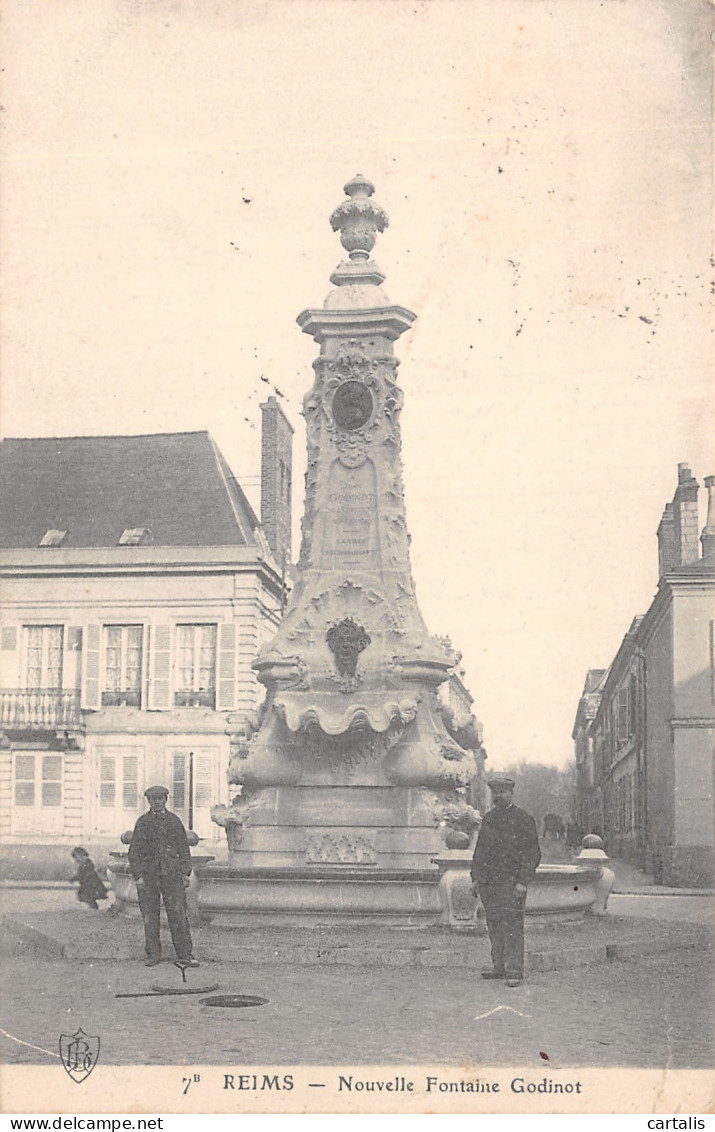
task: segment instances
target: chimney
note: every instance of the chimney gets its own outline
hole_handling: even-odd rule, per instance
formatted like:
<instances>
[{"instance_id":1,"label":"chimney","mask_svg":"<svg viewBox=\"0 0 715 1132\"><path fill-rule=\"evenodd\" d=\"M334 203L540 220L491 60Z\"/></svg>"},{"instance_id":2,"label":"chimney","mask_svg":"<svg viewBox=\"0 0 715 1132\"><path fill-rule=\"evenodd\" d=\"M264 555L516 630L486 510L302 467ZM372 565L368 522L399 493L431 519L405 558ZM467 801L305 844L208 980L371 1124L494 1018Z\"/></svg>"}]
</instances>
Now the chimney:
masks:
<instances>
[{"instance_id":1,"label":"chimney","mask_svg":"<svg viewBox=\"0 0 715 1132\"><path fill-rule=\"evenodd\" d=\"M709 556L715 553L715 476L709 476L705 478L704 483L708 493L708 499L706 523L701 534L702 553L703 557Z\"/></svg>"},{"instance_id":2,"label":"chimney","mask_svg":"<svg viewBox=\"0 0 715 1132\"><path fill-rule=\"evenodd\" d=\"M687 565L697 562L699 558L698 519L697 499L699 488L697 481L692 475L689 464L681 463L678 467L678 484L673 500L676 565Z\"/></svg>"},{"instance_id":3,"label":"chimney","mask_svg":"<svg viewBox=\"0 0 715 1132\"><path fill-rule=\"evenodd\" d=\"M261 478L261 525L279 568L285 572L291 563L292 503L292 448L293 428L273 395L260 406L262 413Z\"/></svg>"},{"instance_id":4,"label":"chimney","mask_svg":"<svg viewBox=\"0 0 715 1132\"><path fill-rule=\"evenodd\" d=\"M658 550L659 579L676 565L676 551L673 507L673 503L666 503L657 532Z\"/></svg>"}]
</instances>

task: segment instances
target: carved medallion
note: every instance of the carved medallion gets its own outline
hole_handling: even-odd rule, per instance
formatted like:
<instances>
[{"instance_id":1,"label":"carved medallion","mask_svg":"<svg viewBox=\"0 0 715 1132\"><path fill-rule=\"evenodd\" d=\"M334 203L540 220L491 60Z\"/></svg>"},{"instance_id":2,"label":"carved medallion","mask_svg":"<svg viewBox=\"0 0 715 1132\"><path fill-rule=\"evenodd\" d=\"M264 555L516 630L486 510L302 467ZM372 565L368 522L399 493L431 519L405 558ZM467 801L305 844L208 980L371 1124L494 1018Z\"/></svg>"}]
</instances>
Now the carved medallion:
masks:
<instances>
[{"instance_id":1,"label":"carved medallion","mask_svg":"<svg viewBox=\"0 0 715 1132\"><path fill-rule=\"evenodd\" d=\"M349 431L354 431L363 427L369 420L373 412L374 404L371 390L362 382L354 379L345 381L335 391L332 402L332 411L334 419L338 426Z\"/></svg>"}]
</instances>

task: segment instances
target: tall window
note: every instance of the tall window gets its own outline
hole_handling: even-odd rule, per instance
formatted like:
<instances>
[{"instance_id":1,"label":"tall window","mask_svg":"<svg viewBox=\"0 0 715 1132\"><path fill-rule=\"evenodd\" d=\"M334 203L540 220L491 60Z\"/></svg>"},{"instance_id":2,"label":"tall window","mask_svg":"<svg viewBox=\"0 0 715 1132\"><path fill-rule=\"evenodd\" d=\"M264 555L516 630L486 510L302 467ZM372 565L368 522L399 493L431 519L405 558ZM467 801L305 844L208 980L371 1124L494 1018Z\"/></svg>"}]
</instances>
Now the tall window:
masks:
<instances>
[{"instance_id":1,"label":"tall window","mask_svg":"<svg viewBox=\"0 0 715 1132\"><path fill-rule=\"evenodd\" d=\"M62 686L63 642L63 627L59 625L35 625L26 627L26 688L30 690L60 690Z\"/></svg>"},{"instance_id":2,"label":"tall window","mask_svg":"<svg viewBox=\"0 0 715 1132\"><path fill-rule=\"evenodd\" d=\"M64 826L63 769L63 756L57 753L43 752L17 752L13 756L13 795L14 803L10 815L10 830L13 835L62 834Z\"/></svg>"},{"instance_id":3,"label":"tall window","mask_svg":"<svg viewBox=\"0 0 715 1132\"><path fill-rule=\"evenodd\" d=\"M211 806L216 800L216 791L218 779L218 753L209 747L190 751L185 749L171 751L170 771L172 788L172 809L179 815L186 825L190 825L201 837L214 838L216 827L210 816Z\"/></svg>"},{"instance_id":4,"label":"tall window","mask_svg":"<svg viewBox=\"0 0 715 1132\"><path fill-rule=\"evenodd\" d=\"M217 638L217 628L215 624L202 624L200 625L177 625L177 690L175 694L175 702L176 706L215 707L216 642Z\"/></svg>"},{"instance_id":5,"label":"tall window","mask_svg":"<svg viewBox=\"0 0 715 1132\"><path fill-rule=\"evenodd\" d=\"M102 706L141 706L142 656L143 626L139 625L105 625L105 685L102 695Z\"/></svg>"},{"instance_id":6,"label":"tall window","mask_svg":"<svg viewBox=\"0 0 715 1132\"><path fill-rule=\"evenodd\" d=\"M119 808L127 810L136 810L138 799L138 759L136 755L119 755L103 753L100 758L100 775L99 798L100 806L106 808Z\"/></svg>"},{"instance_id":7,"label":"tall window","mask_svg":"<svg viewBox=\"0 0 715 1132\"><path fill-rule=\"evenodd\" d=\"M626 741L629 736L629 730L628 685L624 684L618 690L617 713L617 736L619 744Z\"/></svg>"},{"instance_id":8,"label":"tall window","mask_svg":"<svg viewBox=\"0 0 715 1132\"><path fill-rule=\"evenodd\" d=\"M629 733L629 737L635 736L637 731L637 680L635 674L631 673L629 681L628 700L628 717L629 721L628 725Z\"/></svg>"},{"instance_id":9,"label":"tall window","mask_svg":"<svg viewBox=\"0 0 715 1132\"><path fill-rule=\"evenodd\" d=\"M95 790L96 806L93 817L97 833L116 836L118 831L129 829L133 826L142 802L144 759L144 748L140 746L102 747L97 750L98 779Z\"/></svg>"},{"instance_id":10,"label":"tall window","mask_svg":"<svg viewBox=\"0 0 715 1132\"><path fill-rule=\"evenodd\" d=\"M60 807L62 803L62 756L51 754L15 754L15 805L25 807Z\"/></svg>"}]
</instances>

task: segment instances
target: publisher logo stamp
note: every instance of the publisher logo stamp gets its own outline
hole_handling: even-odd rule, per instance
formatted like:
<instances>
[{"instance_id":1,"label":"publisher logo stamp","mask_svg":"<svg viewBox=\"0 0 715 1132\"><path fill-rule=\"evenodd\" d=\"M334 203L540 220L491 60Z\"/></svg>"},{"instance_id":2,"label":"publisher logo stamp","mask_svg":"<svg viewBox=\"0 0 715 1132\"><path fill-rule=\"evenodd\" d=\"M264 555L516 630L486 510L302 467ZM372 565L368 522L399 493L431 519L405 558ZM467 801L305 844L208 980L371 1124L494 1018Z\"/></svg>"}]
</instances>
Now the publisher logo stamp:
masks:
<instances>
[{"instance_id":1,"label":"publisher logo stamp","mask_svg":"<svg viewBox=\"0 0 715 1132\"><path fill-rule=\"evenodd\" d=\"M85 1034L80 1027L73 1035L61 1035L59 1039L59 1050L63 1066L70 1077L78 1084L82 1083L90 1074L98 1061L100 1046L100 1037Z\"/></svg>"}]
</instances>

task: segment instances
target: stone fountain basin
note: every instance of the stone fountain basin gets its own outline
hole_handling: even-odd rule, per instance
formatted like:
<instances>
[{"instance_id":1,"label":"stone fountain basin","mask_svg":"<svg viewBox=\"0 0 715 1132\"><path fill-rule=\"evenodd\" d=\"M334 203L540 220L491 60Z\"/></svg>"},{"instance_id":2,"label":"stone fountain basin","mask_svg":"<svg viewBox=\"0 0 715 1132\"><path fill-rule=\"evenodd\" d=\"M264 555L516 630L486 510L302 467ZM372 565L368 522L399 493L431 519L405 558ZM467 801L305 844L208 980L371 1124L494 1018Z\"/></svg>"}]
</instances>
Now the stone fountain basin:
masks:
<instances>
[{"instance_id":1,"label":"stone fountain basin","mask_svg":"<svg viewBox=\"0 0 715 1132\"><path fill-rule=\"evenodd\" d=\"M543 864L538 867L533 881L528 885L525 911L528 916L552 919L576 919L589 915L596 898L596 886L601 876L601 863L595 861L593 865L561 864ZM455 890L454 895L461 906L474 903L469 894L472 851L448 850L432 860L440 870L441 884ZM462 916L458 914L458 919L462 919L469 910L463 906Z\"/></svg>"},{"instance_id":2,"label":"stone fountain basin","mask_svg":"<svg viewBox=\"0 0 715 1132\"><path fill-rule=\"evenodd\" d=\"M138 906L138 896L135 881L129 869L127 852L110 852L108 870L111 874L111 881L117 900L125 904ZM191 858L193 871L190 884L194 885L196 880L196 870L214 860L214 856L203 854L197 854L192 853Z\"/></svg>"},{"instance_id":3,"label":"stone fountain basin","mask_svg":"<svg viewBox=\"0 0 715 1132\"><path fill-rule=\"evenodd\" d=\"M309 869L297 874L288 870L269 870L271 877L260 870L229 870L224 866L209 871L204 879L205 892L200 879L201 869L215 859L207 854L192 854L191 887L203 911L319 911L324 913L326 898L333 911L347 911L343 889L350 880L371 880L361 912L385 912L383 888L390 889L389 908L398 914L406 910L395 904L394 891L404 889L405 876L380 876L354 877L352 869L333 870L337 875L324 876L325 870ZM601 875L601 864L541 864L527 890L526 915L537 920L579 919L589 915L596 899L596 887ZM471 894L472 851L446 850L432 861L437 867L434 874L443 891L442 906L451 910L447 918L451 922L476 921L476 903ZM129 906L138 906L136 885L129 871L126 852L112 852L109 868L117 900ZM434 895L421 910L423 914L432 915L440 911L436 885L433 881ZM263 879L263 888L270 879L270 891L259 900L253 890L257 879ZM282 896L277 905L276 884L279 879ZM331 882L340 884L340 893L332 892ZM351 910L356 896L351 891L348 903ZM419 875L423 882L429 879L428 872ZM310 884L296 884L297 880L310 881ZM410 873L410 880L418 879Z\"/></svg>"},{"instance_id":4,"label":"stone fountain basin","mask_svg":"<svg viewBox=\"0 0 715 1132\"><path fill-rule=\"evenodd\" d=\"M596 885L601 875L600 865L589 866L562 864L547 864L538 866L533 882L527 888L526 915L546 915L550 917L582 915L588 915L596 898Z\"/></svg>"}]
</instances>

